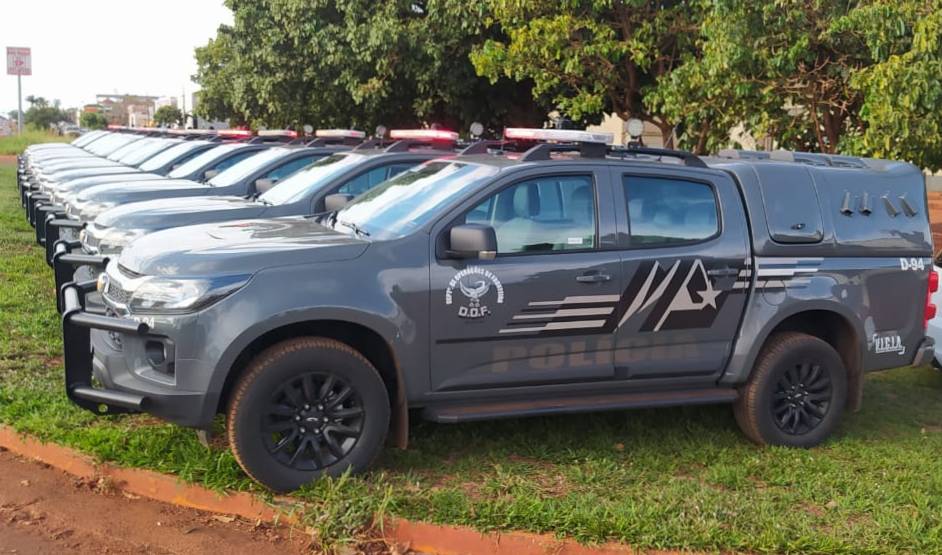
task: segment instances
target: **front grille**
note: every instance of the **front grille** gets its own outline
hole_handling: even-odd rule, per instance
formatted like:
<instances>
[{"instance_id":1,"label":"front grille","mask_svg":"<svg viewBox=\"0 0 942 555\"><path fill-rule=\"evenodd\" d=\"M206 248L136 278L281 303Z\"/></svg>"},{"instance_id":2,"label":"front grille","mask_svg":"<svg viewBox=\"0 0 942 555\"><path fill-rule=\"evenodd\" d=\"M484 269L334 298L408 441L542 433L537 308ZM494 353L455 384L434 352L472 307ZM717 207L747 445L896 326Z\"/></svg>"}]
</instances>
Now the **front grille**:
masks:
<instances>
[{"instance_id":1,"label":"front grille","mask_svg":"<svg viewBox=\"0 0 942 555\"><path fill-rule=\"evenodd\" d=\"M131 296L131 293L123 288L113 279L108 282L103 295L108 301L118 305L126 306L130 300Z\"/></svg>"}]
</instances>

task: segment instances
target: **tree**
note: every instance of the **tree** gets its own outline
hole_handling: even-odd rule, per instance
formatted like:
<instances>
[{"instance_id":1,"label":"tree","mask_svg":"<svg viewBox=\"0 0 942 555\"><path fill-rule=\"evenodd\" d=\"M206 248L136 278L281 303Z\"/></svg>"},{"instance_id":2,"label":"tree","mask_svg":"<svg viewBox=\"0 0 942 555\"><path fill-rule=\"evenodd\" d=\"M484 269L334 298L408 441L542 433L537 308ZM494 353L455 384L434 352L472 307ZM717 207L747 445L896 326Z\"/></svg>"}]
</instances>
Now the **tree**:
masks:
<instances>
[{"instance_id":1,"label":"tree","mask_svg":"<svg viewBox=\"0 0 942 555\"><path fill-rule=\"evenodd\" d=\"M154 123L159 126L170 126L170 125L182 123L183 119L183 114L181 110L175 106L169 105L164 105L156 110L153 117Z\"/></svg>"},{"instance_id":2,"label":"tree","mask_svg":"<svg viewBox=\"0 0 942 555\"><path fill-rule=\"evenodd\" d=\"M546 111L530 100L530 84L501 79L494 86L476 75L468 56L475 42L499 34L485 7L473 3L445 0L375 2L367 0L227 0L234 14L233 26L222 26L213 40L197 50L198 71L194 78L202 87L197 113L208 117L233 119L258 126L299 128L305 124L372 128L379 123L389 126L441 123L459 129L476 120L496 128L508 122L527 124L543 120Z\"/></svg>"},{"instance_id":3,"label":"tree","mask_svg":"<svg viewBox=\"0 0 942 555\"><path fill-rule=\"evenodd\" d=\"M893 2L886 0L836 0L827 2L799 0L780 0L776 2L754 2L750 0L716 0L712 4L700 32L702 55L678 72L676 83L659 91L660 96L673 97L667 111L677 114L687 105L698 106L713 99L722 99L754 135L772 137L780 147L833 153L849 148L849 139L861 135L867 124L860 114L866 99L862 86L854 86L854 76L908 49L912 39L912 25L927 4L924 0Z\"/></svg>"},{"instance_id":4,"label":"tree","mask_svg":"<svg viewBox=\"0 0 942 555\"><path fill-rule=\"evenodd\" d=\"M58 103L52 105L44 98L31 95L25 97L30 106L24 114L24 121L26 125L39 130L47 130L52 126L61 121L66 121L70 119L70 115L59 108Z\"/></svg>"},{"instance_id":5,"label":"tree","mask_svg":"<svg viewBox=\"0 0 942 555\"><path fill-rule=\"evenodd\" d=\"M549 97L562 114L574 120L590 123L599 121L604 113L614 113L623 119L638 118L651 123L660 130L665 143L669 141L677 121L662 109L664 105L647 103L646 97L687 58L697 54L696 39L704 8L698 1L642 0L606 0L553 2L542 0L490 0L494 13L507 35L506 39L490 39L475 48L471 56L478 73L493 80L502 77L533 80L533 93L538 98Z\"/></svg>"},{"instance_id":6,"label":"tree","mask_svg":"<svg viewBox=\"0 0 942 555\"><path fill-rule=\"evenodd\" d=\"M864 128L846 141L847 149L852 152L880 157L906 160L935 171L942 169L942 50L942 2L936 0L932 2L907 2L911 9L905 18L887 17L886 9L875 9L866 14L870 30L868 40L880 62L857 73L851 79L851 86L863 99L859 115ZM896 27L896 35L913 38L906 40L900 54L891 54L884 44L887 33L879 33L883 21Z\"/></svg>"},{"instance_id":7,"label":"tree","mask_svg":"<svg viewBox=\"0 0 942 555\"><path fill-rule=\"evenodd\" d=\"M108 124L107 118L102 114L95 112L83 112L80 116L80 126L89 129L104 129Z\"/></svg>"}]
</instances>

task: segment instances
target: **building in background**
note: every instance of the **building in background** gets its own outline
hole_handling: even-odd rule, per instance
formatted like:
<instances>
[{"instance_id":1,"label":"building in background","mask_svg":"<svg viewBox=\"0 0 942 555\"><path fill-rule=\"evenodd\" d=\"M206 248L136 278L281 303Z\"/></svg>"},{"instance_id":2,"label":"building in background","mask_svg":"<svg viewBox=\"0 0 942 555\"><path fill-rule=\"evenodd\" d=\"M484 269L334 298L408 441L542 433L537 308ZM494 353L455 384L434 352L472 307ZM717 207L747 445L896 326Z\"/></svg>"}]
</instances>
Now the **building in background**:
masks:
<instances>
[{"instance_id":1,"label":"building in background","mask_svg":"<svg viewBox=\"0 0 942 555\"><path fill-rule=\"evenodd\" d=\"M12 121L8 118L4 116L0 115L0 136L7 136L13 134L15 130L16 125L15 121Z\"/></svg>"},{"instance_id":2,"label":"building in background","mask_svg":"<svg viewBox=\"0 0 942 555\"><path fill-rule=\"evenodd\" d=\"M153 96L126 94L97 94L96 103L101 109L101 113L105 115L109 124L115 125L146 126L152 122L153 115L158 97ZM131 123L132 117L136 123Z\"/></svg>"},{"instance_id":3,"label":"building in background","mask_svg":"<svg viewBox=\"0 0 942 555\"><path fill-rule=\"evenodd\" d=\"M187 128L204 129L229 129L229 121L219 121L209 120L199 117L194 114L195 108L198 105L199 91L192 93L189 105L183 108Z\"/></svg>"}]
</instances>

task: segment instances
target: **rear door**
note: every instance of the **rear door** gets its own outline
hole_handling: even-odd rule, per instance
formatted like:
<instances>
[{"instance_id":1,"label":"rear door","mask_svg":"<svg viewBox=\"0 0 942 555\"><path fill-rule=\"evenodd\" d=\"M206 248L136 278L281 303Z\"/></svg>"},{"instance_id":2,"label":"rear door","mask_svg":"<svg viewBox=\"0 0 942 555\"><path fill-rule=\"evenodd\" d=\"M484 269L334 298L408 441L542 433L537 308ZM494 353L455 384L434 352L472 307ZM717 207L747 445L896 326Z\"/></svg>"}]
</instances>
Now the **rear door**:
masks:
<instances>
[{"instance_id":1,"label":"rear door","mask_svg":"<svg viewBox=\"0 0 942 555\"><path fill-rule=\"evenodd\" d=\"M748 231L739 194L731 178L720 172L671 167L613 170L618 218L620 225L621 268L626 285L621 295L614 362L616 375L622 378L638 379L708 376L721 372L728 359L744 308L752 271L748 254Z\"/></svg>"},{"instance_id":2,"label":"rear door","mask_svg":"<svg viewBox=\"0 0 942 555\"><path fill-rule=\"evenodd\" d=\"M606 235L613 241L614 219L607 168L566 170L558 167L554 171L508 179L465 208L449 224L478 223L494 227L498 241L498 254L495 260L456 260L434 255L430 270L431 296L431 380L434 390L447 390L609 380L614 376L611 355L613 336L612 316L621 286L620 253L605 242ZM438 232L447 235L449 226Z\"/></svg>"}]
</instances>

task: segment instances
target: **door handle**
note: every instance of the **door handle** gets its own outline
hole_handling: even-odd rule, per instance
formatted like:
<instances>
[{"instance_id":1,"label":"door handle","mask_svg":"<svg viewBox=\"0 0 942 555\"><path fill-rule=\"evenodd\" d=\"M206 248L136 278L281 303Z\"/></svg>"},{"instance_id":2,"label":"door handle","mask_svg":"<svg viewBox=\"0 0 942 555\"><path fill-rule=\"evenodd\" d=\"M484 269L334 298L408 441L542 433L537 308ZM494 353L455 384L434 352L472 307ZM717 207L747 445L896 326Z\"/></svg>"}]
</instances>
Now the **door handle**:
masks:
<instances>
[{"instance_id":1,"label":"door handle","mask_svg":"<svg viewBox=\"0 0 942 555\"><path fill-rule=\"evenodd\" d=\"M598 273L591 273L577 276L576 280L581 283L598 283L610 281L612 279L610 275L606 274Z\"/></svg>"}]
</instances>

